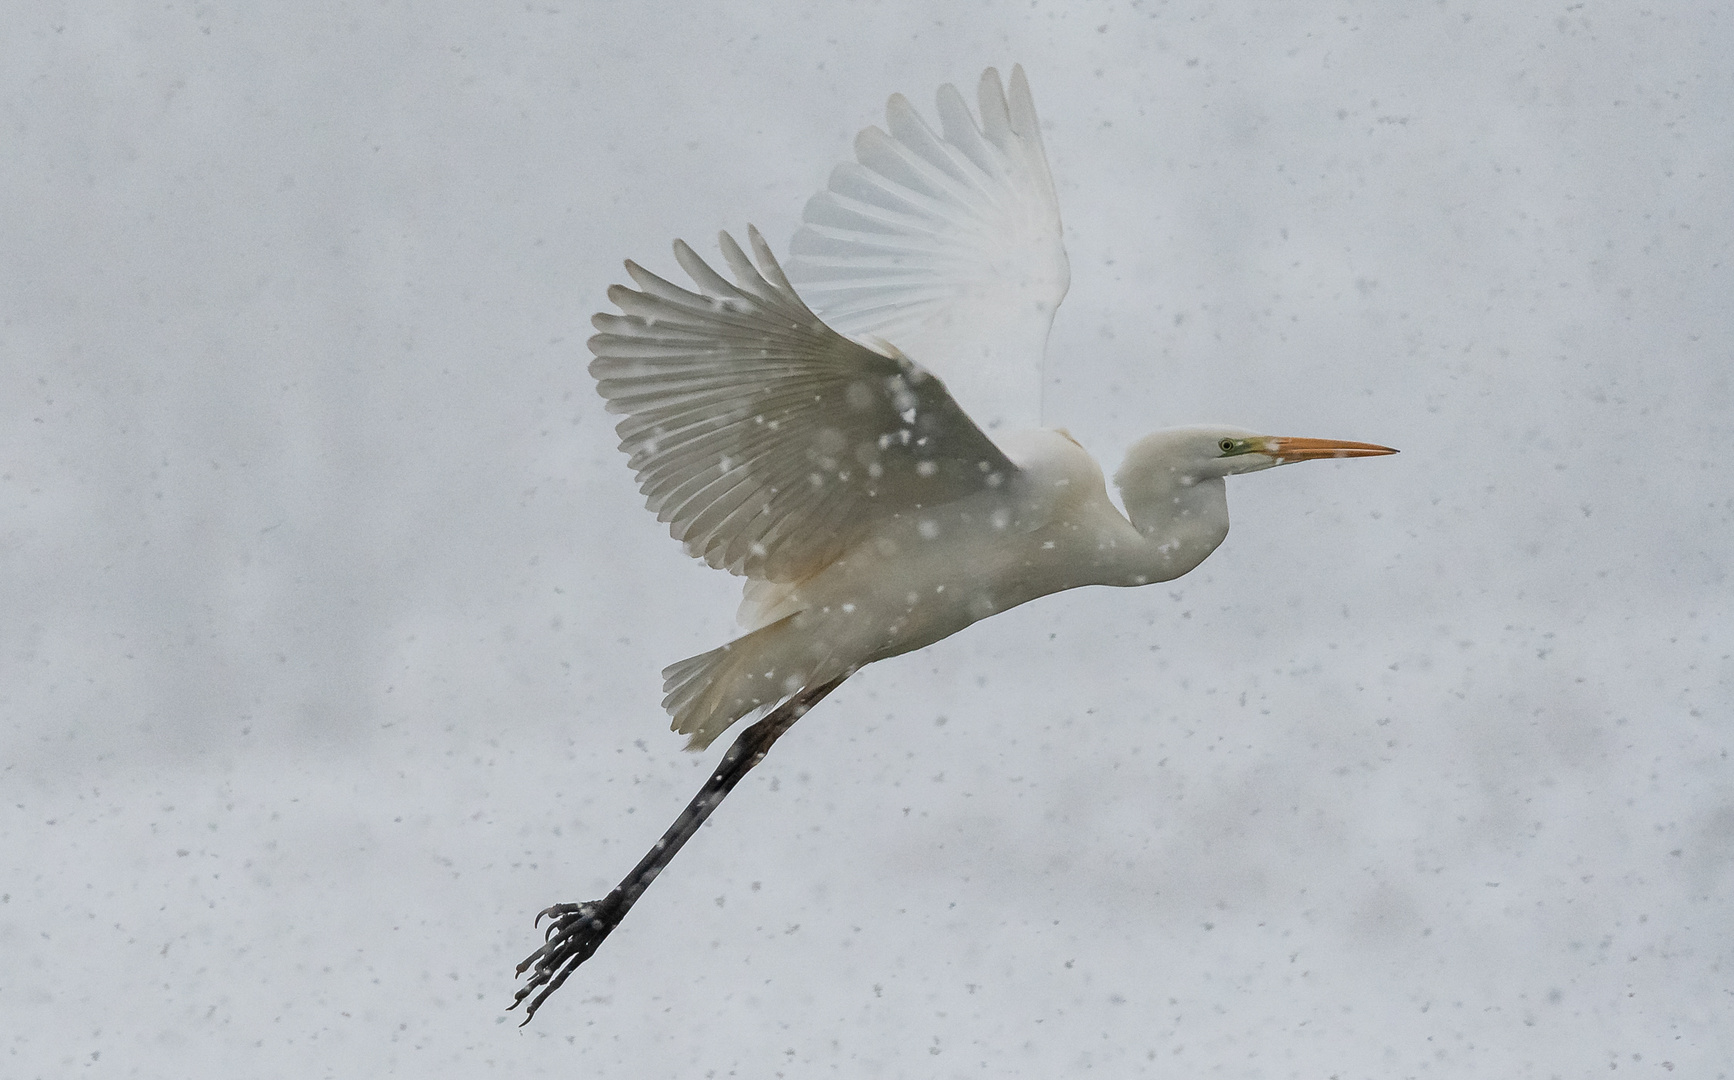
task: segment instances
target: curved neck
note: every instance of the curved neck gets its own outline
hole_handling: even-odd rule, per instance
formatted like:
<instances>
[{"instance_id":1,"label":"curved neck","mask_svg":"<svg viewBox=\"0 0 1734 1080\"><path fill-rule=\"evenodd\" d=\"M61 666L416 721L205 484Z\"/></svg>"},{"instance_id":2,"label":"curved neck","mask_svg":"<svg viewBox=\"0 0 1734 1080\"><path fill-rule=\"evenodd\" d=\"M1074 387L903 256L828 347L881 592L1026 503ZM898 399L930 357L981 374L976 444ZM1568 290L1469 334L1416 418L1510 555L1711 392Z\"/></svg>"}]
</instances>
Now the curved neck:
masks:
<instances>
[{"instance_id":1,"label":"curved neck","mask_svg":"<svg viewBox=\"0 0 1734 1080\"><path fill-rule=\"evenodd\" d=\"M1122 478L1121 497L1130 520L1147 541L1146 550L1140 553L1134 577L1144 577L1149 581L1167 581L1191 571L1224 541L1229 527L1225 481L1219 476L1196 478L1165 470Z\"/></svg>"}]
</instances>

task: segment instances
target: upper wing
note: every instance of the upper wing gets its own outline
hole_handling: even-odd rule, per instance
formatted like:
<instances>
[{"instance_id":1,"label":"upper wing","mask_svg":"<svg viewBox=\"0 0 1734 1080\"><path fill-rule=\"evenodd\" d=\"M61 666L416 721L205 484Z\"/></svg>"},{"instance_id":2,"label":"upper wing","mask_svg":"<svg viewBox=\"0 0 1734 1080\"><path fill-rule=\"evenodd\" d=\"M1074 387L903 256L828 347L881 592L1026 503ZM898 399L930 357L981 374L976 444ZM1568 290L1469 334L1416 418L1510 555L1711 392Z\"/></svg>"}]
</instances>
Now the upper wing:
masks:
<instances>
[{"instance_id":1,"label":"upper wing","mask_svg":"<svg viewBox=\"0 0 1734 1080\"><path fill-rule=\"evenodd\" d=\"M787 281L761 236L749 228L758 270L726 232L719 239L737 284L726 282L683 243L675 242L675 256L701 291L682 289L628 261L625 266L640 290L614 285L608 296L625 314L595 314L591 370L610 411L628 414L617 429L648 504L694 557L734 573L777 581L799 581L827 565L878 524L902 513L955 500L1006 482L1017 470L950 397L942 383L908 358L875 352L836 333L809 310Z\"/></svg>"},{"instance_id":2,"label":"upper wing","mask_svg":"<svg viewBox=\"0 0 1734 1080\"><path fill-rule=\"evenodd\" d=\"M881 337L917 359L940 369L960 402L990 430L1040 426L1043 353L1054 314L1070 282L1058 206L1030 92L1021 66L1013 66L1009 101L996 69L988 68L978 86L981 122L978 126L955 87L945 84L937 93L942 132L936 134L900 94L889 98L886 133L875 126L862 130L855 141L857 162L843 162L831 173L829 188L810 199L791 247L788 274L829 324L848 335Z\"/></svg>"}]
</instances>

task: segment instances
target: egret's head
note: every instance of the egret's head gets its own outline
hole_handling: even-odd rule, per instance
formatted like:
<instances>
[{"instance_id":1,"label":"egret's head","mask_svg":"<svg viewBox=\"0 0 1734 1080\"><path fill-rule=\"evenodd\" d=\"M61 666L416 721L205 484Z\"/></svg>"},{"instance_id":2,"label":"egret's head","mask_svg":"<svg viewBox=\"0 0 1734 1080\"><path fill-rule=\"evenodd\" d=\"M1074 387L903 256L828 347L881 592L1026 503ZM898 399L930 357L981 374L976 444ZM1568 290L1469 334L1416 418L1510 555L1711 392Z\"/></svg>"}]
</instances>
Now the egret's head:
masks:
<instances>
[{"instance_id":1,"label":"egret's head","mask_svg":"<svg viewBox=\"0 0 1734 1080\"><path fill-rule=\"evenodd\" d=\"M1140 440L1131 447L1115 479L1123 489L1143 478L1163 478L1183 484L1265 469L1302 460L1375 456L1397 453L1394 449L1367 443L1261 435L1248 430L1221 426L1196 426L1161 430Z\"/></svg>"}]
</instances>

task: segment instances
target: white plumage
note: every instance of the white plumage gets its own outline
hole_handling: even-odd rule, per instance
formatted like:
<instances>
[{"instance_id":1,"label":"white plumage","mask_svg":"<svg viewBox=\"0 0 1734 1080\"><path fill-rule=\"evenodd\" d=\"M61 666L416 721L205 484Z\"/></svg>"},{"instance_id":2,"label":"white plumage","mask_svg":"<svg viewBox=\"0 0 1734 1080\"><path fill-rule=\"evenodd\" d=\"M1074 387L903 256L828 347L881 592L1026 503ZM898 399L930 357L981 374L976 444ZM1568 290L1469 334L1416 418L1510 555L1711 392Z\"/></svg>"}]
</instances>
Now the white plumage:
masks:
<instances>
[{"instance_id":1,"label":"white plumage","mask_svg":"<svg viewBox=\"0 0 1734 1080\"><path fill-rule=\"evenodd\" d=\"M955 87L946 84L937 94L940 131L934 131L901 94L889 98L886 130L868 126L855 139L856 161L837 165L827 188L807 202L787 267L790 281L831 326L845 334L883 338L913 357L944 360L947 383L960 404L990 433L1040 425L1044 350L1054 315L1071 281L1058 204L1030 91L1021 67L1013 67L1008 93L994 68L983 73L978 86L979 125Z\"/></svg>"},{"instance_id":2,"label":"white plumage","mask_svg":"<svg viewBox=\"0 0 1734 1080\"><path fill-rule=\"evenodd\" d=\"M693 749L703 748L739 718L879 660L937 641L979 619L1048 593L1090 584L1138 586L1190 571L1224 539L1228 521L1222 477L1305 457L1389 453L1367 444L1272 439L1229 427L1161 432L1134 446L1117 478L1129 519L1109 500L1099 466L1067 433L1000 426L991 440L947 389L961 382L1001 421L1034 416L1047 333L1069 277L1051 179L1024 73L1014 68L1009 99L991 68L980 81L981 124L949 85L939 92L941 132L931 130L899 95L887 106L889 133L870 127L857 139L858 163L844 163L808 206L790 265L825 317L810 308L756 230L749 229L753 260L725 233L719 238L732 283L677 240L674 255L697 289L688 290L627 262L636 289L615 285L608 295L623 313L595 315L591 371L610 410L627 414L617 428L648 505L693 556L747 579L741 614L745 637L665 669L665 707ZM929 360L948 374L945 384L922 365Z\"/></svg>"},{"instance_id":3,"label":"white plumage","mask_svg":"<svg viewBox=\"0 0 1734 1080\"><path fill-rule=\"evenodd\" d=\"M951 86L939 91L940 132L930 129L900 96L887 106L888 133L870 127L804 214L787 277L756 230L748 230L754 261L725 233L721 236L730 283L679 241L674 252L696 292L626 263L637 290L615 285L608 294L622 314L597 314L591 369L610 410L626 414L617 431L650 507L693 556L745 578L742 638L664 669L665 706L693 749L703 748L743 715L772 710L734 741L685 811L623 882L602 901L550 906L548 938L517 970L536 969L517 996L531 1014L594 951L724 797L799 717L863 665L928 645L988 616L1049 593L1090 584L1133 586L1171 579L1194 569L1228 533L1225 477L1302 459L1394 453L1370 444L1270 437L1224 426L1162 430L1135 443L1115 477L1126 513L1110 502L1100 467L1067 432L1036 429L1047 331L1070 279L1053 188L1027 83L1014 67L1009 98L992 68L981 78L979 124ZM928 364L959 392L956 401Z\"/></svg>"},{"instance_id":4,"label":"white plumage","mask_svg":"<svg viewBox=\"0 0 1734 1080\"><path fill-rule=\"evenodd\" d=\"M808 310L787 282L761 236L749 232L762 275L726 233L720 242L738 283L727 283L682 242L675 245L677 259L703 292L684 290L629 262L626 267L642 292L616 286L608 293L624 315L597 314L591 370L611 411L630 414L617 428L649 504L691 554L730 572L777 582L800 581L826 566L882 516L954 500L1004 481L1012 465L923 368L892 350L874 351L833 331Z\"/></svg>"}]
</instances>

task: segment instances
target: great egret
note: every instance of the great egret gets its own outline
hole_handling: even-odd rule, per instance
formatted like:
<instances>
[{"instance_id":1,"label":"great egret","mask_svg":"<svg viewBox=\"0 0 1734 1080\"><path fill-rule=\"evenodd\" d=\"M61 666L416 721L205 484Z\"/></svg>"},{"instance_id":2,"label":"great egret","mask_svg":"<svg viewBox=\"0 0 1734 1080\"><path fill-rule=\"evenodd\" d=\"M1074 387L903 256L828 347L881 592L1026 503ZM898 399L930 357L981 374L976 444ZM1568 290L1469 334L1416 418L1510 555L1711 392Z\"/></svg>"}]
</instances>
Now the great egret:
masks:
<instances>
[{"instance_id":1,"label":"great egret","mask_svg":"<svg viewBox=\"0 0 1734 1080\"><path fill-rule=\"evenodd\" d=\"M592 953L700 824L791 724L862 666L929 645L981 619L1044 595L1085 585L1135 586L1174 579L1200 565L1229 531L1224 478L1302 460L1392 454L1394 449L1364 443L1268 436L1225 426L1162 430L1135 443L1115 477L1126 513L1111 503L1099 465L1066 431L1012 429L1034 415L1048 326L1070 280L1055 197L1025 76L1014 66L1008 95L993 68L979 82L979 124L951 85L938 91L941 131L933 131L900 95L889 99L887 133L870 127L856 139L857 162L841 165L806 208L787 277L757 230L749 227L752 261L726 232L719 239L732 284L678 240L673 253L698 290L686 290L627 261L636 289L614 285L607 295L623 314L596 314L591 370L610 411L627 414L617 430L649 506L693 556L746 578L739 639L664 669L665 707L692 750L701 750L744 715L771 710L736 740L693 801L629 876L602 901L552 905L546 943L516 969L535 969L513 1006L533 994L525 1019ZM920 362L943 363L958 399ZM990 439L958 402L992 418ZM823 314L809 307L790 280L795 277Z\"/></svg>"}]
</instances>

